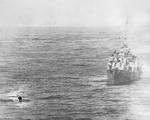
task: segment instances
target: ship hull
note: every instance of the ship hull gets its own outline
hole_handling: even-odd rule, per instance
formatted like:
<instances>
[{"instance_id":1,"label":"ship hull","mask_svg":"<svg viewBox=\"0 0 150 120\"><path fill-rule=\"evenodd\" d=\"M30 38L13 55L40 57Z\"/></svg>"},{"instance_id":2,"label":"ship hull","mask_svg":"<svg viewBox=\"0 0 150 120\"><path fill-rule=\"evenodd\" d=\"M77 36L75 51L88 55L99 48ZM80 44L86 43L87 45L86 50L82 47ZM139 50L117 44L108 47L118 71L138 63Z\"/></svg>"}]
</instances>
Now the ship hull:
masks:
<instances>
[{"instance_id":1,"label":"ship hull","mask_svg":"<svg viewBox=\"0 0 150 120\"><path fill-rule=\"evenodd\" d=\"M129 84L135 81L140 79L140 74L142 73L138 70L133 72L128 70L128 71L123 70L113 69L114 70L109 70L107 71L108 83L107 81L108 85L116 85Z\"/></svg>"}]
</instances>

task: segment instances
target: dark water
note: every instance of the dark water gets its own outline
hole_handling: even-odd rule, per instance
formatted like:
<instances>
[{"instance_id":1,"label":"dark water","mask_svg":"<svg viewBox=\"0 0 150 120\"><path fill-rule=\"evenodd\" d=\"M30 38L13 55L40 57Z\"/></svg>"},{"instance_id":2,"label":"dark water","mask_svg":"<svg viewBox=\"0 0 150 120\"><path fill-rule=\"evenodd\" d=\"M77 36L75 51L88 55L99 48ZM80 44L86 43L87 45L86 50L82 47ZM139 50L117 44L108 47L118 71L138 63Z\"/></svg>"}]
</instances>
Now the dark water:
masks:
<instances>
[{"instance_id":1,"label":"dark water","mask_svg":"<svg viewBox=\"0 0 150 120\"><path fill-rule=\"evenodd\" d=\"M113 50L121 45L121 41L119 38L119 33L110 31L105 32L98 30L63 28L19 28L16 34L11 37L3 37L0 41L0 78L1 76L0 85L0 119L21 120L93 120L145 120L149 114L149 108L142 107L148 105L148 102L140 102L147 96L148 92L143 94L144 88L147 84L146 82L137 82L131 85L115 86L106 86L106 58ZM24 98L22 103L18 103L16 95L20 95ZM145 117L143 119L143 112ZM7 34L2 35L6 36Z\"/></svg>"}]
</instances>

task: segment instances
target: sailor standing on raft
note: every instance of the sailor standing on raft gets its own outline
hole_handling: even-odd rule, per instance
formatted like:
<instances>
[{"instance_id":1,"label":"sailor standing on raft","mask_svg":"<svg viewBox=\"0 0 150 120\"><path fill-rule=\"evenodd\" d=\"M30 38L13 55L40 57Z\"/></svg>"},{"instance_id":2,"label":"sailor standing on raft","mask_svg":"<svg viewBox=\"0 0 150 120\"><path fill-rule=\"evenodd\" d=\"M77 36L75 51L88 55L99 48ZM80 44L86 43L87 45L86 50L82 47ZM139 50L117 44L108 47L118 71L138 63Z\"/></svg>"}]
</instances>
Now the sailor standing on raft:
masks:
<instances>
[{"instance_id":1,"label":"sailor standing on raft","mask_svg":"<svg viewBox=\"0 0 150 120\"><path fill-rule=\"evenodd\" d=\"M22 102L22 97L20 96L18 96L18 101L21 102Z\"/></svg>"}]
</instances>

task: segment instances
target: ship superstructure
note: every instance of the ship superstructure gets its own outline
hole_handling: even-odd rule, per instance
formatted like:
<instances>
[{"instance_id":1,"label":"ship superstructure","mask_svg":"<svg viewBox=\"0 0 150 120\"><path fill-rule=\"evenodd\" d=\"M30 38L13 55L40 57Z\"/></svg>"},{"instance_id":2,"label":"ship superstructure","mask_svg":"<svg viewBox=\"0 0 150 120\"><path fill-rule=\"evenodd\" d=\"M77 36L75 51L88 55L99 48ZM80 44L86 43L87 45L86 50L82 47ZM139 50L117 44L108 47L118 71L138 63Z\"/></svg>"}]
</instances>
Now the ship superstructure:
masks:
<instances>
[{"instance_id":1,"label":"ship superstructure","mask_svg":"<svg viewBox=\"0 0 150 120\"><path fill-rule=\"evenodd\" d=\"M141 74L141 70L138 58L136 57L138 56L133 55L130 50L126 44L124 44L119 50L115 50L111 56L110 55L108 59L107 60L107 72L108 80L108 84L122 84L129 83L131 82L139 79Z\"/></svg>"}]
</instances>

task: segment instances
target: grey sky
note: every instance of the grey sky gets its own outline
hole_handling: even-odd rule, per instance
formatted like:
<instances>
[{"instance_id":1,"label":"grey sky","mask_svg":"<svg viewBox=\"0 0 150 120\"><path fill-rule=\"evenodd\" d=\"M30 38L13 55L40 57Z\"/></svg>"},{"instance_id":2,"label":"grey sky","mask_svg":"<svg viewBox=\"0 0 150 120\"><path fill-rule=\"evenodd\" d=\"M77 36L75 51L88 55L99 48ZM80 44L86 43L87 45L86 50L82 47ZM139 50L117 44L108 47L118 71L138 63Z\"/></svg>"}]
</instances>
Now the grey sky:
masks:
<instances>
[{"instance_id":1,"label":"grey sky","mask_svg":"<svg viewBox=\"0 0 150 120\"><path fill-rule=\"evenodd\" d=\"M135 26L144 26L148 24L150 17L149 12L150 14L149 4L150 2L147 0L0 0L0 25L3 26L95 26L93 27L100 26L119 26L123 25L127 15L131 23Z\"/></svg>"}]
</instances>

